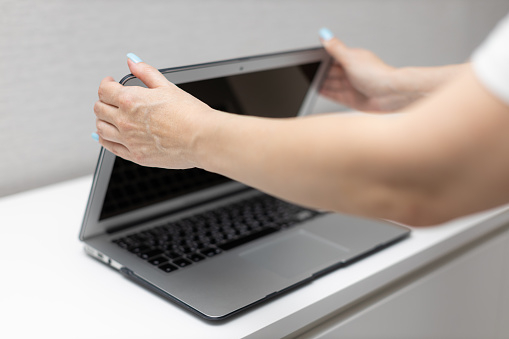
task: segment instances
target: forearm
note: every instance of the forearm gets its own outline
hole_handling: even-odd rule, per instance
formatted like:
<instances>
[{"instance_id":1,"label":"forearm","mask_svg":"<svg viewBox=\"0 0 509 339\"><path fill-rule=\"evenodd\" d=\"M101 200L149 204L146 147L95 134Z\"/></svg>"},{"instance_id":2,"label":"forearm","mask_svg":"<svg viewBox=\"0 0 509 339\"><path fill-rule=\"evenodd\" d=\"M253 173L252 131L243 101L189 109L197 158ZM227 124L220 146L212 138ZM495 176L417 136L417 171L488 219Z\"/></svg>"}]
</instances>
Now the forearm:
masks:
<instances>
[{"instance_id":1,"label":"forearm","mask_svg":"<svg viewBox=\"0 0 509 339\"><path fill-rule=\"evenodd\" d=\"M208 128L201 135L196 144L198 150L200 167L213 172L217 172L272 194L300 204L321 209L347 212L367 216L394 219L406 219L407 207L396 202L405 194L396 187L398 171L383 169L391 167L388 153L392 153L393 137L392 126L396 126L392 121L396 116L388 118L372 115L345 115L333 114L282 120L247 117L219 113L207 124Z\"/></svg>"},{"instance_id":2,"label":"forearm","mask_svg":"<svg viewBox=\"0 0 509 339\"><path fill-rule=\"evenodd\" d=\"M393 220L416 225L436 224L455 217L499 205L509 200L509 161L507 155L509 148L509 108L498 101L479 84L469 66L466 72L425 100L407 109L408 114L382 115L354 115L334 114L295 119L277 120L238 116L216 112L212 113L195 144L199 166L207 170L220 173L269 193L297 203L317 208Z\"/></svg>"}]
</instances>

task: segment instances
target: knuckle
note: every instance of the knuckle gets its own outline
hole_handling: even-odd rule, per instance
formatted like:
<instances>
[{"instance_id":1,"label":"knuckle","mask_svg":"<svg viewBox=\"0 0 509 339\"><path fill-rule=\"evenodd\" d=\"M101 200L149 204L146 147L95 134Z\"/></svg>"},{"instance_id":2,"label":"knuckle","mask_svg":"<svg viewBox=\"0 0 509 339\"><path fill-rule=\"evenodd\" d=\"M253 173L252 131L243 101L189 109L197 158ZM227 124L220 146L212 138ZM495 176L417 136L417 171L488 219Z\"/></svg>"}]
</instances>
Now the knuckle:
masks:
<instances>
[{"instance_id":1,"label":"knuckle","mask_svg":"<svg viewBox=\"0 0 509 339\"><path fill-rule=\"evenodd\" d=\"M133 130L134 128L133 124L128 120L126 119L119 119L116 123L118 129L123 132L128 132Z\"/></svg>"},{"instance_id":2,"label":"knuckle","mask_svg":"<svg viewBox=\"0 0 509 339\"><path fill-rule=\"evenodd\" d=\"M360 49L357 49L357 52L360 56L365 57L369 57L373 55L373 54L370 50L362 49L358 48Z\"/></svg>"},{"instance_id":3,"label":"knuckle","mask_svg":"<svg viewBox=\"0 0 509 339\"><path fill-rule=\"evenodd\" d=\"M119 98L118 98L120 105L124 107L129 108L133 107L136 101L136 99L134 95L129 91L123 91L123 92L119 94Z\"/></svg>"},{"instance_id":4,"label":"knuckle","mask_svg":"<svg viewBox=\"0 0 509 339\"><path fill-rule=\"evenodd\" d=\"M121 133L128 131L128 124L123 120L117 120L116 123L116 125L118 129Z\"/></svg>"},{"instance_id":5,"label":"knuckle","mask_svg":"<svg viewBox=\"0 0 509 339\"><path fill-rule=\"evenodd\" d=\"M97 100L94 104L93 109L94 112L97 116L100 112L100 107L99 107L100 105L98 101Z\"/></svg>"},{"instance_id":6,"label":"knuckle","mask_svg":"<svg viewBox=\"0 0 509 339\"><path fill-rule=\"evenodd\" d=\"M106 123L100 120L96 120L96 129L98 134L103 136L106 131Z\"/></svg>"},{"instance_id":7,"label":"knuckle","mask_svg":"<svg viewBox=\"0 0 509 339\"><path fill-rule=\"evenodd\" d=\"M362 54L365 50L361 48L351 48L351 51L356 54Z\"/></svg>"}]
</instances>

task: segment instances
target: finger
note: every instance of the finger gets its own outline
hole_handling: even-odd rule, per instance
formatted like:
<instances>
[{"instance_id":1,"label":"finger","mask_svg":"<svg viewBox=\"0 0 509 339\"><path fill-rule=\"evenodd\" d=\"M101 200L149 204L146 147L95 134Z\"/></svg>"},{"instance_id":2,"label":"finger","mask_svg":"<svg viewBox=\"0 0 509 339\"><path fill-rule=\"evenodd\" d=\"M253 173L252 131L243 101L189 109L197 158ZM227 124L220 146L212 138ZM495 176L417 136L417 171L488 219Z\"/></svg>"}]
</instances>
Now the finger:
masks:
<instances>
[{"instance_id":1,"label":"finger","mask_svg":"<svg viewBox=\"0 0 509 339\"><path fill-rule=\"evenodd\" d=\"M142 61L142 60L132 53L128 53L128 65L132 74L138 78L149 88L155 88L170 85L169 81L155 68Z\"/></svg>"},{"instance_id":2,"label":"finger","mask_svg":"<svg viewBox=\"0 0 509 339\"><path fill-rule=\"evenodd\" d=\"M352 88L348 81L337 79L328 79L323 82L321 89L326 89L330 91L340 91L349 90L353 89Z\"/></svg>"},{"instance_id":3,"label":"finger","mask_svg":"<svg viewBox=\"0 0 509 339\"><path fill-rule=\"evenodd\" d=\"M323 45L326 50L335 60L341 64L344 64L347 60L349 50L347 46L333 35L331 31L326 28L322 28L319 33L320 35L321 41Z\"/></svg>"},{"instance_id":4,"label":"finger","mask_svg":"<svg viewBox=\"0 0 509 339\"><path fill-rule=\"evenodd\" d=\"M113 106L105 103L101 101L97 101L94 105L94 112L97 118L101 120L103 120L111 124L115 125L116 118L118 117L119 111L118 107Z\"/></svg>"},{"instance_id":5,"label":"finger","mask_svg":"<svg viewBox=\"0 0 509 339\"><path fill-rule=\"evenodd\" d=\"M333 65L329 70L327 74L327 79L342 79L346 77L346 74L343 68L344 67L342 67L338 65Z\"/></svg>"},{"instance_id":6,"label":"finger","mask_svg":"<svg viewBox=\"0 0 509 339\"><path fill-rule=\"evenodd\" d=\"M99 142L101 145L112 153L118 156L127 160L130 160L130 153L127 147L119 143L114 142L106 140L99 136Z\"/></svg>"},{"instance_id":7,"label":"finger","mask_svg":"<svg viewBox=\"0 0 509 339\"><path fill-rule=\"evenodd\" d=\"M325 88L321 88L319 92L320 94L321 95L328 98L334 98L335 92L329 90Z\"/></svg>"},{"instance_id":8,"label":"finger","mask_svg":"<svg viewBox=\"0 0 509 339\"><path fill-rule=\"evenodd\" d=\"M96 122L96 126L97 134L104 139L113 142L117 142L118 144L121 140L121 135L117 127L103 120L97 119Z\"/></svg>"},{"instance_id":9,"label":"finger","mask_svg":"<svg viewBox=\"0 0 509 339\"><path fill-rule=\"evenodd\" d=\"M107 104L119 107L119 102L118 97L123 88L123 86L115 81L112 77L105 77L101 82L99 86L98 93L99 100Z\"/></svg>"},{"instance_id":10,"label":"finger","mask_svg":"<svg viewBox=\"0 0 509 339\"><path fill-rule=\"evenodd\" d=\"M320 95L328 99L344 105L349 106L350 102L348 102L348 97L352 97L349 93L333 91L329 91L325 89L321 89L320 91Z\"/></svg>"},{"instance_id":11,"label":"finger","mask_svg":"<svg viewBox=\"0 0 509 339\"><path fill-rule=\"evenodd\" d=\"M324 90L319 93L325 97L339 103L355 109L362 109L363 106L364 108L368 99L359 93L350 91L341 92Z\"/></svg>"}]
</instances>

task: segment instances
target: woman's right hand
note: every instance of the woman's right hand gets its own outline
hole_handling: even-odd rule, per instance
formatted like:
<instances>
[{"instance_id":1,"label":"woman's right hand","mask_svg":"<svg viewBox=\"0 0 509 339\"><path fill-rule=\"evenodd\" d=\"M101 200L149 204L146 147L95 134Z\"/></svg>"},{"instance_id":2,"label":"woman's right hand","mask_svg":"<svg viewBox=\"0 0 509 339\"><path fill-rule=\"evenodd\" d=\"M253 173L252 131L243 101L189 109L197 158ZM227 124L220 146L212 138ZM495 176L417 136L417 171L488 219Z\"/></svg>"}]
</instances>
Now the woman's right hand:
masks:
<instances>
[{"instance_id":1,"label":"woman's right hand","mask_svg":"<svg viewBox=\"0 0 509 339\"><path fill-rule=\"evenodd\" d=\"M96 116L97 138L101 145L116 155L144 166L178 169L190 168L199 166L195 144L202 130L209 125L208 121L217 120L226 114L219 114L207 105L171 83L155 68L143 62L137 56L135 61L128 59L128 65L131 72L145 84L147 88L135 86L122 86L109 77L103 79L98 90L99 99L94 106L94 112Z\"/></svg>"}]
</instances>

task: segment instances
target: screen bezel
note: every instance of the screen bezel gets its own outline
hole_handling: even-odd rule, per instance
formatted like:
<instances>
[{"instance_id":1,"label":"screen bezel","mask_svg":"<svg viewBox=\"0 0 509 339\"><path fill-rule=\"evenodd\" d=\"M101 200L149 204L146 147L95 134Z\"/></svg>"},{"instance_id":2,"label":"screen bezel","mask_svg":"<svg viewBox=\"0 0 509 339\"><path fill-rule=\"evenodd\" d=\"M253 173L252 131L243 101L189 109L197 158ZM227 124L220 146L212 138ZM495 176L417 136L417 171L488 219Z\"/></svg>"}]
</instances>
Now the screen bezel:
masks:
<instances>
[{"instance_id":1,"label":"screen bezel","mask_svg":"<svg viewBox=\"0 0 509 339\"><path fill-rule=\"evenodd\" d=\"M106 219L99 220L102 207L116 156L102 147L101 149L80 234L81 240L108 233L112 230L119 229L126 225L134 224L181 209L187 206L202 203L218 197L247 189L246 185L235 181L231 181L168 201L161 202ZM314 62L320 62L319 67L306 95L297 116L310 114L319 90L319 86L330 64L330 57L322 47L316 48L257 56L236 59L210 63L173 68L160 69L161 73L170 81L176 84L209 79L303 64ZM139 86L146 87L142 82L130 73L119 81L123 86Z\"/></svg>"}]
</instances>

